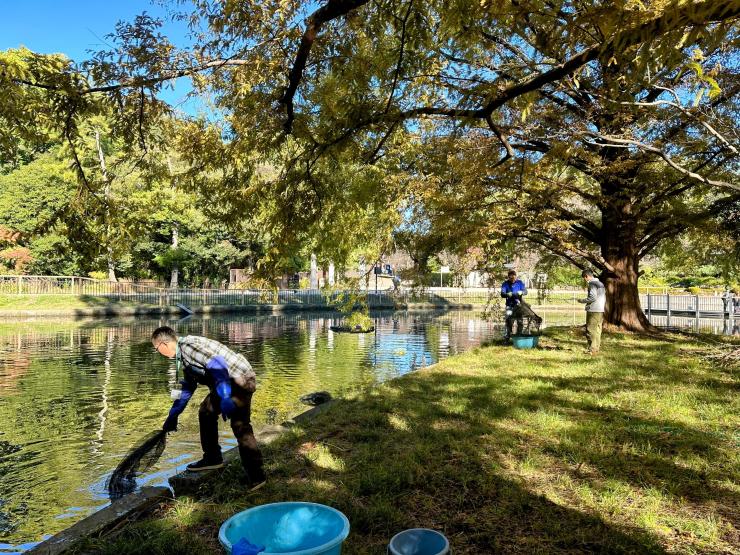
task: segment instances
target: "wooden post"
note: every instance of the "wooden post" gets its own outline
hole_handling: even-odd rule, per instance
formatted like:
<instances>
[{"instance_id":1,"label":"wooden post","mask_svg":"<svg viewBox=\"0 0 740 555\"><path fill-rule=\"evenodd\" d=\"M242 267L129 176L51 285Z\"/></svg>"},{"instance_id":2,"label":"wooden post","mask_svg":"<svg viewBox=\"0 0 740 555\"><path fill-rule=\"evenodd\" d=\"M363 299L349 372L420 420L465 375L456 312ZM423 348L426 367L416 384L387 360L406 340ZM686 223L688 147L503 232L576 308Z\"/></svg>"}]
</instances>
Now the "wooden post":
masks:
<instances>
[{"instance_id":1,"label":"wooden post","mask_svg":"<svg viewBox=\"0 0 740 555\"><path fill-rule=\"evenodd\" d=\"M734 324L734 294L730 294L729 299L728 314L729 312L729 322L730 330L731 334L733 332Z\"/></svg>"},{"instance_id":2,"label":"wooden post","mask_svg":"<svg viewBox=\"0 0 740 555\"><path fill-rule=\"evenodd\" d=\"M17 294L19 294L20 296L22 289L22 276L19 275L17 278Z\"/></svg>"},{"instance_id":3,"label":"wooden post","mask_svg":"<svg viewBox=\"0 0 740 555\"><path fill-rule=\"evenodd\" d=\"M647 310L648 318L650 318L652 314L651 313L651 308L652 310L651 303L651 295L648 291L647 296Z\"/></svg>"}]
</instances>

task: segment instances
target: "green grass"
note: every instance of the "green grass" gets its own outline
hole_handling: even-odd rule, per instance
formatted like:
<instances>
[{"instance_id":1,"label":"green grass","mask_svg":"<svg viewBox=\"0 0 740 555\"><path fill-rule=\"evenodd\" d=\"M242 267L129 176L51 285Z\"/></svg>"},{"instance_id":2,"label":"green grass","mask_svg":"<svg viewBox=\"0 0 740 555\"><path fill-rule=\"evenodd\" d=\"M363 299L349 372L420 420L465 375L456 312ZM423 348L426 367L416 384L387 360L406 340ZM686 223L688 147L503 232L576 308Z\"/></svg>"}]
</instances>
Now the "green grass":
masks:
<instances>
[{"instance_id":1,"label":"green grass","mask_svg":"<svg viewBox=\"0 0 740 555\"><path fill-rule=\"evenodd\" d=\"M353 528L343 554L382 554L391 535L408 527L431 527L448 535L455 555L493 553L738 553L740 504L740 401L738 375L733 371L707 366L699 356L707 345L687 338L650 338L621 334L605 335L603 356L595 358L582 354L584 342L579 330L549 330L542 349L521 352L498 346L480 348L337 403L333 408L265 449L270 480L264 489L249 495L236 483L241 468L232 465L216 484L205 487L196 498L182 496L155 516L128 527L117 536L85 545L103 553L217 553L217 527L229 516L252 505L283 500L310 500L335 506L347 515Z\"/></svg>"},{"instance_id":2,"label":"green grass","mask_svg":"<svg viewBox=\"0 0 740 555\"><path fill-rule=\"evenodd\" d=\"M14 311L27 311L70 309L80 309L113 306L121 307L152 306L134 302L126 301L114 301L98 297L69 295L42 294L36 295L0 295L0 316L3 311L9 312Z\"/></svg>"}]
</instances>

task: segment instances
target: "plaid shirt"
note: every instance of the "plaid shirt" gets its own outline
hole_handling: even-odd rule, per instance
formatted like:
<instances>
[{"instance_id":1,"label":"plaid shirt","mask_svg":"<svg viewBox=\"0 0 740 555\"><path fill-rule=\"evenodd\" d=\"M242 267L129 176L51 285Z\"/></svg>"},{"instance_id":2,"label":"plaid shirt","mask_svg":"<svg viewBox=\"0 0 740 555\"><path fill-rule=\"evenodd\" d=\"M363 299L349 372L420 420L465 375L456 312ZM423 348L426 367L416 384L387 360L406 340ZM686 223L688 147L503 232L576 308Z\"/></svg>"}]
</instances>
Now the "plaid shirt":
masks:
<instances>
[{"instance_id":1,"label":"plaid shirt","mask_svg":"<svg viewBox=\"0 0 740 555\"><path fill-rule=\"evenodd\" d=\"M241 354L236 353L217 341L203 337L191 335L179 338L176 364L188 367L195 367L204 372L209 361L214 357L220 355L227 361L229 377L240 387L252 389L256 381L256 375L247 359Z\"/></svg>"}]
</instances>

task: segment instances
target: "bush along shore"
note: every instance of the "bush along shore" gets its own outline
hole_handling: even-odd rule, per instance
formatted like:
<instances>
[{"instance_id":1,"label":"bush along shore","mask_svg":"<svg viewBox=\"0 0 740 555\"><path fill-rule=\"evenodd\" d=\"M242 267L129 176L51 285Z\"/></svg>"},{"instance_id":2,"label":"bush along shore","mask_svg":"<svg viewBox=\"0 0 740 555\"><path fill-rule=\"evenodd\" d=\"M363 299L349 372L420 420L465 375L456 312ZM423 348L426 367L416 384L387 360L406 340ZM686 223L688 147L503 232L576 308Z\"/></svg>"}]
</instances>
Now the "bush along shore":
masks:
<instances>
[{"instance_id":1,"label":"bush along shore","mask_svg":"<svg viewBox=\"0 0 740 555\"><path fill-rule=\"evenodd\" d=\"M110 536L78 545L78 552L173 554L219 553L217 531L224 519L250 506L285 500L309 500L334 506L348 515L352 527L343 554L382 554L392 534L409 527L429 527L446 533L455 555L493 553L738 553L740 502L740 400L737 368L715 365L703 355L730 339L605 334L603 355L594 357L584 354L581 329L549 329L542 339L540 349L519 352L500 345L479 348L334 403L328 410L264 448L270 476L266 487L248 494L238 480L241 470L235 463L195 495L180 497L153 515Z\"/></svg>"}]
</instances>

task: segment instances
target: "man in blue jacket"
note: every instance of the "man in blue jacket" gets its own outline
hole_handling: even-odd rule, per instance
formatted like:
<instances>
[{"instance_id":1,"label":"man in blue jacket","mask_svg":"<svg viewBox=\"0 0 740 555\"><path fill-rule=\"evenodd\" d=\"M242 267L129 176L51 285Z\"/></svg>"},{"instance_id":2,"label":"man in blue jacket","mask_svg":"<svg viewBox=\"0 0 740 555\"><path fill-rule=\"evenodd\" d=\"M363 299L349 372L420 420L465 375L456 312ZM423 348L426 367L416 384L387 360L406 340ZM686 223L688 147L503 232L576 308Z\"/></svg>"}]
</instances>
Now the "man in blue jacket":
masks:
<instances>
[{"instance_id":1,"label":"man in blue jacket","mask_svg":"<svg viewBox=\"0 0 740 555\"><path fill-rule=\"evenodd\" d=\"M256 488L265 482L262 455L256 442L251 424L251 399L256 387L256 375L245 357L232 351L217 341L198 336L178 337L172 328L164 326L153 331L152 340L155 350L164 356L175 360L177 377L182 375L181 389L172 391L174 402L163 425L165 432L177 430L178 417L184 410L198 385L205 385L210 391L200 405L199 413L200 435L203 457L200 461L189 464L186 468L191 471L200 471L223 467L223 460L218 438L218 418L220 413L224 420L230 419L231 427L237 440L239 452L249 487Z\"/></svg>"},{"instance_id":2,"label":"man in blue jacket","mask_svg":"<svg viewBox=\"0 0 740 555\"><path fill-rule=\"evenodd\" d=\"M521 280L517 279L517 275L516 271L512 269L507 273L507 280L502 283L500 296L506 299L506 318L505 322L506 326L506 339L512 335L512 331L514 320L517 322L517 330L521 330L523 324L521 316L517 315L516 307L522 302L522 297L527 294L526 288L524 284Z\"/></svg>"}]
</instances>

